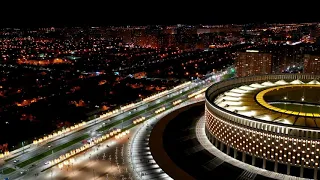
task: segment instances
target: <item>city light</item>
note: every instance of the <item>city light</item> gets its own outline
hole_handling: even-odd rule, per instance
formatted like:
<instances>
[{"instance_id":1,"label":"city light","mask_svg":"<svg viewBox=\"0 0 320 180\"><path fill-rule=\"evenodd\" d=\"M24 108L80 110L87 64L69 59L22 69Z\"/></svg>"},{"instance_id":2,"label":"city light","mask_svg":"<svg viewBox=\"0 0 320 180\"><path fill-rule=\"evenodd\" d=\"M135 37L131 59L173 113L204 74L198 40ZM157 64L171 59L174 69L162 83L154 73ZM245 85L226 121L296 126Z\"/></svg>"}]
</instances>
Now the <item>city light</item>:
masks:
<instances>
[{"instance_id":1,"label":"city light","mask_svg":"<svg viewBox=\"0 0 320 180\"><path fill-rule=\"evenodd\" d=\"M181 98L180 100L174 101L173 104L174 106L180 104L182 102Z\"/></svg>"},{"instance_id":2,"label":"city light","mask_svg":"<svg viewBox=\"0 0 320 180\"><path fill-rule=\"evenodd\" d=\"M166 110L166 108L164 107L161 108L155 111L156 114L160 113Z\"/></svg>"},{"instance_id":3,"label":"city light","mask_svg":"<svg viewBox=\"0 0 320 180\"><path fill-rule=\"evenodd\" d=\"M200 94L205 92L207 89L208 88L204 88L196 92L189 95L188 94L188 98L192 98Z\"/></svg>"},{"instance_id":4,"label":"city light","mask_svg":"<svg viewBox=\"0 0 320 180\"><path fill-rule=\"evenodd\" d=\"M94 146L110 138L115 136L117 140L118 139L121 138L126 135L131 131L127 130L121 133L121 129L114 129L114 130L101 136L96 138L92 141L80 147L70 151L69 152L62 155L57 158L50 161L49 162L50 165L54 165L58 164L59 168L63 168L63 164L65 165L69 163L69 162L73 162L72 157ZM70 158L72 159L69 159ZM68 160L70 161L67 161Z\"/></svg>"},{"instance_id":5,"label":"city light","mask_svg":"<svg viewBox=\"0 0 320 180\"><path fill-rule=\"evenodd\" d=\"M77 130L87 124L85 123L87 122L82 122L80 123L79 123L75 125L71 126L57 132L50 134L47 136L45 136L36 140L33 140L33 144L36 145L44 142L51 141L52 139L57 137L58 136L62 135L66 133L70 133L69 132Z\"/></svg>"},{"instance_id":6,"label":"city light","mask_svg":"<svg viewBox=\"0 0 320 180\"><path fill-rule=\"evenodd\" d=\"M133 124L137 124L142 122L147 118L144 117L140 117L142 118L139 118L133 121Z\"/></svg>"}]
</instances>

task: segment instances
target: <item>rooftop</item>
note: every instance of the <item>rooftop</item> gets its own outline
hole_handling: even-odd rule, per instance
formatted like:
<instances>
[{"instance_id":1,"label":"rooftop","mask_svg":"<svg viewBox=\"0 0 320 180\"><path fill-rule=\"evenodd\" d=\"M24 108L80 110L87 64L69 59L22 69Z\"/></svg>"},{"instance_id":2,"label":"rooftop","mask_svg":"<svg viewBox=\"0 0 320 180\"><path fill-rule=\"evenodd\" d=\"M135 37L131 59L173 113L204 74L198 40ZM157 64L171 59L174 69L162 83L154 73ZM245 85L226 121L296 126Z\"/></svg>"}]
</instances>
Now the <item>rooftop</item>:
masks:
<instances>
[{"instance_id":1,"label":"rooftop","mask_svg":"<svg viewBox=\"0 0 320 180\"><path fill-rule=\"evenodd\" d=\"M303 82L299 80L296 80L289 82L282 80L278 81L274 82L267 81L267 82L244 85L226 91L217 96L214 100L215 104L224 109L234 113L266 121L271 121L277 123L288 124L297 126L314 127L320 127L320 109L316 102L310 100L320 98L314 93L306 93L305 88L320 88L320 83L315 80L308 82ZM285 88L295 88L289 95L285 93L289 90ZM302 98L298 101L297 97ZM278 90L282 88L282 92Z\"/></svg>"}]
</instances>

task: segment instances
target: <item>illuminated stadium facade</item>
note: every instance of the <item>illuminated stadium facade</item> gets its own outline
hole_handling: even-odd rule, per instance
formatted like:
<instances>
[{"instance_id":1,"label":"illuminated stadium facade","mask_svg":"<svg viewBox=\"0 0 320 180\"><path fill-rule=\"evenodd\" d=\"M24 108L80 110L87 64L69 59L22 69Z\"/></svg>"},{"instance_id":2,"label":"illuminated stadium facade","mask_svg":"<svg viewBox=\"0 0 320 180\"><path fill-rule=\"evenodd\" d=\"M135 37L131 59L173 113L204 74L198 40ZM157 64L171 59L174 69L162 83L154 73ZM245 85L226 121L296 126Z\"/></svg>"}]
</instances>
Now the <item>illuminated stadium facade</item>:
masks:
<instances>
[{"instance_id":1,"label":"illuminated stadium facade","mask_svg":"<svg viewBox=\"0 0 320 180\"><path fill-rule=\"evenodd\" d=\"M230 79L213 85L206 90L206 105L205 109L206 123L206 134L211 143L219 149L230 156L246 163L268 170L300 177L313 178L317 179L319 167L320 145L320 83L316 80L320 79L320 76L301 74L283 74L279 75L264 75Z\"/></svg>"}]
</instances>

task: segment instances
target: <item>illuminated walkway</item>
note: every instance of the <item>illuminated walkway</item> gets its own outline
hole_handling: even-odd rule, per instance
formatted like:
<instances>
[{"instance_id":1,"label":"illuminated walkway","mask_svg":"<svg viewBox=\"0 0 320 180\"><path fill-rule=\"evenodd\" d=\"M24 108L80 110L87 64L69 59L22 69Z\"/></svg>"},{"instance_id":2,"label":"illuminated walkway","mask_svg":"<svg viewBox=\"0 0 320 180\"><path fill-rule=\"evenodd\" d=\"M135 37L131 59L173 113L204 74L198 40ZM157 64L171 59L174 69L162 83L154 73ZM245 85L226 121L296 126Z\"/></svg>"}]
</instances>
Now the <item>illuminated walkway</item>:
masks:
<instances>
[{"instance_id":1,"label":"illuminated walkway","mask_svg":"<svg viewBox=\"0 0 320 180\"><path fill-rule=\"evenodd\" d=\"M204 100L200 98L198 99L191 98L193 99L176 106L168 111L149 120L142 125L135 133L129 144L130 148L129 149L129 154L131 167L135 175L134 176L138 179L143 179L147 180L158 179L172 180L172 178L163 171L155 161L152 156L150 151L149 142L150 133L152 132L153 127L161 118L174 111L183 107Z\"/></svg>"},{"instance_id":2,"label":"illuminated walkway","mask_svg":"<svg viewBox=\"0 0 320 180\"><path fill-rule=\"evenodd\" d=\"M130 170L127 160L128 138L130 139L132 137L131 133L126 136L120 139L113 138L106 141L84 152L79 154L74 157L75 161L72 165L66 166L62 168L55 166L43 172L39 171L36 172L32 171L25 176L18 179L20 180L67 180L65 179L74 180L120 180L124 179L129 180L133 180L132 174L133 174ZM134 132L139 127L133 127L130 132ZM36 173L40 174L37 176L35 176L35 172ZM44 165L39 164L40 167Z\"/></svg>"},{"instance_id":3,"label":"illuminated walkway","mask_svg":"<svg viewBox=\"0 0 320 180\"><path fill-rule=\"evenodd\" d=\"M155 179L163 179L168 180L172 179L165 173L162 170L156 163L151 154L149 146L149 137L152 130L151 124L155 123L158 119L154 118L143 125L134 136L133 141L131 145L131 151L129 152L131 155L131 163L135 172L139 179L146 179L150 180Z\"/></svg>"},{"instance_id":4,"label":"illuminated walkway","mask_svg":"<svg viewBox=\"0 0 320 180\"><path fill-rule=\"evenodd\" d=\"M135 133L131 139L132 139L129 144L130 147L128 153L130 158L129 160L132 168L137 179L161 179L170 180L173 178L171 178L165 173L163 171L156 163L151 154L149 146L149 140L150 134L152 130L152 125L156 123L160 118L156 116L143 124ZM163 113L166 114L168 113Z\"/></svg>"}]
</instances>

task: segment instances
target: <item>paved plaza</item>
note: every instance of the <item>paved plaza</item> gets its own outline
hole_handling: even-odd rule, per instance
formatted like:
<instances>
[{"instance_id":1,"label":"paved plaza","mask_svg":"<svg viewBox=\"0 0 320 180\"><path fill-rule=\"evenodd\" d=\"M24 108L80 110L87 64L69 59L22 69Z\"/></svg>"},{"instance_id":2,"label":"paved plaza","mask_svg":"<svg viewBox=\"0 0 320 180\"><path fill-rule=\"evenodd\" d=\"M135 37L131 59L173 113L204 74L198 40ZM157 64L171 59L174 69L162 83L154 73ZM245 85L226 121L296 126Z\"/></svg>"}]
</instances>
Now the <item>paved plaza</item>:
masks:
<instances>
[{"instance_id":1,"label":"paved plaza","mask_svg":"<svg viewBox=\"0 0 320 180\"><path fill-rule=\"evenodd\" d=\"M113 138L102 143L98 146L95 146L85 152L78 155L74 157L75 160L73 164L63 166L62 168L55 166L43 172L38 172L38 176L36 176L37 172L36 172L25 177L22 179L33 180L44 180L48 179L57 180L65 180L69 179L80 180L128 180L133 179L132 174L128 165L128 141L131 137L131 135L140 125L130 130L131 132L126 136L121 139L117 139Z\"/></svg>"}]
</instances>

